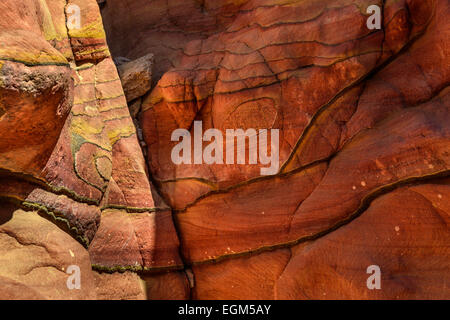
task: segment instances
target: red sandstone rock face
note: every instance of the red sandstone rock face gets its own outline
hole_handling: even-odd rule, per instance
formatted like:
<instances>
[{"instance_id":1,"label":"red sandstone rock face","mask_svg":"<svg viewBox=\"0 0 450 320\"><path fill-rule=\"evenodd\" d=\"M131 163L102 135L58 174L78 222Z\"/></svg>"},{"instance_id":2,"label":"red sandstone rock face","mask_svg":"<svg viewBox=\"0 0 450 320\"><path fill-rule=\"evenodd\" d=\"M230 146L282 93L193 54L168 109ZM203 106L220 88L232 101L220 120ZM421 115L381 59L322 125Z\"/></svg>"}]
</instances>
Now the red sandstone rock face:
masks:
<instances>
[{"instance_id":1,"label":"red sandstone rock face","mask_svg":"<svg viewBox=\"0 0 450 320\"><path fill-rule=\"evenodd\" d=\"M102 7L103 22L95 0L5 1L0 2L0 191L0 298L13 299L436 299L449 298L450 250L450 196L448 175L450 166L450 124L449 2L444 0L332 0L154 1L108 0ZM171 159L173 130L187 129L194 134L194 121L202 121L203 131L210 129L279 129L279 157L274 174L263 175L260 169L267 165L215 164L175 165ZM155 86L147 95L148 83L138 89L131 110L142 110L138 129L132 121L122 85L105 38L103 20L110 48L116 60L154 54L155 64L151 73ZM66 285L68 266L78 264L82 273L82 290L73 292ZM382 30L367 29L368 5L382 6ZM380 266L382 290L367 289L368 267ZM81 29L67 29L68 5L80 7ZM145 141L139 138L140 127Z\"/></svg>"},{"instance_id":2,"label":"red sandstone rock face","mask_svg":"<svg viewBox=\"0 0 450 320\"><path fill-rule=\"evenodd\" d=\"M185 45L173 68L166 72L148 98L144 101L141 122L148 148L150 170L167 202L174 208L184 259L194 265L196 298L277 298L379 298L448 297L448 279L441 285L435 276L448 269L448 212L438 211L444 225L422 226L415 230L405 213L416 217L422 209L411 207L396 210L380 225L370 223L389 213L377 213L380 217L363 223L358 221L378 210L377 204L385 198L391 203L408 202L408 195L396 198L398 188L412 183L427 191L430 186L423 181L449 174L449 92L447 87L450 79L448 16L450 8L447 1L329 1L291 1L281 4L269 1L247 1L234 16L231 23L208 37L192 41ZM179 142L171 142L171 133L179 127L193 131L193 121L203 121L203 130L214 128L225 133L226 129L280 129L279 172L273 176L261 177L259 165L175 165L171 159L171 150ZM352 232L387 235L401 221L412 225L401 227L408 234L407 238L391 237L372 249L371 238L361 238L360 244L345 244L344 240L353 239ZM379 264L388 279L404 278L406 282L386 280L381 294L371 294L365 285L366 267ZM395 247L425 247L439 241L434 262L443 268L433 272L431 267L417 262L423 258L421 249L407 251L401 268L396 262L399 252ZM366 8L373 3L383 7L383 30L368 30ZM412 239L415 232L423 234L440 234L435 241L427 237ZM307 241L314 247L327 247L314 253L305 245L297 245ZM359 246L369 246L367 255L374 259L365 259ZM326 239L339 236L343 238L331 246ZM324 265L313 270L315 259ZM242 286L251 282L252 293ZM326 254L327 250L339 252L336 256Z\"/></svg>"},{"instance_id":3,"label":"red sandstone rock face","mask_svg":"<svg viewBox=\"0 0 450 320\"><path fill-rule=\"evenodd\" d=\"M2 248L11 248L7 256L3 255L1 279L3 297L9 298L50 298L54 299L103 298L118 298L117 292L106 293L108 286L126 286L133 278L93 276L92 266L100 271L128 270L139 271L150 268L173 269L184 268L178 253L179 242L174 228L170 210L158 195L148 178L144 159L118 74L108 49L98 6L95 0L51 1L28 0L21 2L7 0L0 4L2 13L0 39L2 46L0 50L0 207L12 202L13 206L1 215ZM64 272L71 265L82 264L82 290L70 293L65 280L70 276ZM38 250L19 250L21 246L35 245L46 248L45 233L50 227L42 227L46 217L57 231L49 231L48 236L55 234L51 251L47 250L53 260ZM69 8L74 5L80 9L80 29L66 28L66 22L69 18ZM137 291L137 287L124 292L123 298L145 298L146 287ZM69 251L84 258L76 260L63 258ZM18 260L23 267L11 273ZM33 236L33 228L43 228L42 232ZM30 211L28 225L27 214L19 209ZM132 242L127 240L130 234L134 237ZM39 269L35 276L29 273ZM120 251L114 244L120 244Z\"/></svg>"},{"instance_id":4,"label":"red sandstone rock face","mask_svg":"<svg viewBox=\"0 0 450 320\"><path fill-rule=\"evenodd\" d=\"M209 0L203 1L195 0L177 1L155 0L150 4L144 0L108 0L102 11L106 32L111 40L109 44L114 57L122 56L131 59L136 59L145 55L150 52L155 54L155 64L154 73L158 78L173 66L179 54L190 41L200 39L205 39L211 35L225 30L234 20L235 16L241 8L248 0Z\"/></svg>"}]
</instances>

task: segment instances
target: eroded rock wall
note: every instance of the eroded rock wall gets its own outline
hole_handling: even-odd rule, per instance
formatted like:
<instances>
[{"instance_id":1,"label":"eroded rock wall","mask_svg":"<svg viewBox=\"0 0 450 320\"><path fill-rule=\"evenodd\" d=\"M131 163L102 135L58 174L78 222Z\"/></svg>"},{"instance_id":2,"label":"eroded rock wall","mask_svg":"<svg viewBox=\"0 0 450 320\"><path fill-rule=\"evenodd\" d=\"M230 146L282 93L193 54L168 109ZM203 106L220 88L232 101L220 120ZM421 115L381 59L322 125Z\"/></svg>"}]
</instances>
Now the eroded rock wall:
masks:
<instances>
[{"instance_id":1,"label":"eroded rock wall","mask_svg":"<svg viewBox=\"0 0 450 320\"><path fill-rule=\"evenodd\" d=\"M0 242L0 298L13 299L440 299L450 298L450 199L448 174L450 169L449 24L450 3L446 0L338 0L152 1L106 0L100 8L96 0L3 0L0 4ZM263 164L174 164L172 132L184 128L194 135L195 123L201 122L203 131L214 128L225 135L227 129L277 129L280 145L268 149L279 154L274 174L262 175ZM146 70L154 85L129 105L140 117L136 128L109 47L116 61L154 55L154 70ZM381 269L382 290L369 290L367 267L376 265ZM82 275L81 290L71 290L67 285L69 266L78 266ZM367 28L369 5L381 7L381 30ZM67 23L74 11L68 9L80 8L80 27L71 29Z\"/></svg>"},{"instance_id":2,"label":"eroded rock wall","mask_svg":"<svg viewBox=\"0 0 450 320\"><path fill-rule=\"evenodd\" d=\"M141 123L148 148L149 168L166 201L176 210L175 218L182 245L182 255L188 265L192 265L195 280L194 297L200 299L210 298L371 299L443 298L449 296L449 224L448 199L445 195L450 164L449 45L449 1L255 1L243 3L232 22L208 37L191 41L184 46L173 68L164 74L150 95L144 100ZM171 151L179 142L171 140L172 133L179 128L187 129L194 136L193 121L202 121L203 129L219 129L225 137L226 129L279 129L279 172L270 176L261 176L261 165L217 164L174 164ZM366 285L367 268L372 265L380 266L383 276L383 290L369 290ZM382 26L380 30L367 28L367 7L377 4L382 10Z\"/></svg>"}]
</instances>

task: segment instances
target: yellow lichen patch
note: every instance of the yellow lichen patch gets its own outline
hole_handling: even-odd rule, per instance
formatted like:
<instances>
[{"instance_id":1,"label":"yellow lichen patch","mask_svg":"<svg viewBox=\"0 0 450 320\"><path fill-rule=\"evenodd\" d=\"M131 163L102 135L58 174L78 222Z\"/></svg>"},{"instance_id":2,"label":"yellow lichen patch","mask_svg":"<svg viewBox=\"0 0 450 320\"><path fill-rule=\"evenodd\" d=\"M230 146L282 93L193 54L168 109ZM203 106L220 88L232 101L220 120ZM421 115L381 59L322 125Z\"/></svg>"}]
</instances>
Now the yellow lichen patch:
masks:
<instances>
[{"instance_id":1,"label":"yellow lichen patch","mask_svg":"<svg viewBox=\"0 0 450 320\"><path fill-rule=\"evenodd\" d=\"M95 66L94 64L90 63L86 63L84 64L80 65L82 66L78 66L74 69L78 72L79 71L87 70Z\"/></svg>"},{"instance_id":2,"label":"yellow lichen patch","mask_svg":"<svg viewBox=\"0 0 450 320\"><path fill-rule=\"evenodd\" d=\"M102 114L103 118L104 121L106 122L118 120L129 119L130 117L129 111L128 108L120 108L122 109L113 110L112 112L104 113Z\"/></svg>"},{"instance_id":3,"label":"yellow lichen patch","mask_svg":"<svg viewBox=\"0 0 450 320\"><path fill-rule=\"evenodd\" d=\"M45 0L46 5L50 13L52 22L57 35L58 39L68 39L65 10L66 4L66 0Z\"/></svg>"}]
</instances>

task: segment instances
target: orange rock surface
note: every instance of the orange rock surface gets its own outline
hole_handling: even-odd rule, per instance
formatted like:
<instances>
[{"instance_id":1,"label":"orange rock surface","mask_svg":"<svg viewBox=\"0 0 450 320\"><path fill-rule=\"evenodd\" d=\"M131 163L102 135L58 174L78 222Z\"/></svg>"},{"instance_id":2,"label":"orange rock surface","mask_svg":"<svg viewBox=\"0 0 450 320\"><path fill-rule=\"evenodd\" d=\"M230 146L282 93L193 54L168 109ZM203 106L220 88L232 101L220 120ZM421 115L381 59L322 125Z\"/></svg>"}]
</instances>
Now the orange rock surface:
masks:
<instances>
[{"instance_id":1,"label":"orange rock surface","mask_svg":"<svg viewBox=\"0 0 450 320\"><path fill-rule=\"evenodd\" d=\"M47 1L28 0L20 2L7 0L1 2L0 63L0 207L8 205L9 210L2 212L0 229L2 248L17 247L2 253L2 268L1 275L2 295L7 298L30 298L76 299L119 298L114 291L107 295L105 285L126 285L128 280L117 276L108 281L94 275L92 269L111 272L121 270L143 271L150 268L169 269L183 268L178 249L179 242L174 228L170 209L157 194L149 180L145 162L117 71L108 49L99 8L95 0ZM34 241L33 228L42 228L33 220L38 213L43 221L56 227L53 251L48 254L59 262L46 262L48 258L37 250L27 253L18 247L26 244L21 239L45 248L45 228L38 239ZM71 291L66 285L68 266L82 263L83 276L82 291ZM72 29L66 26L71 6L79 7L81 27ZM69 251L84 258L79 261L63 260L61 254L67 255ZM40 284L28 280L30 272L38 268ZM142 294L135 292L124 292L124 298L146 297L144 287ZM18 263L23 266L25 272L10 273ZM131 233L133 241L121 246L122 253L113 244L126 243ZM32 295L34 285L39 289ZM16 214L21 217L14 224ZM61 240L65 237L74 241Z\"/></svg>"}]
</instances>

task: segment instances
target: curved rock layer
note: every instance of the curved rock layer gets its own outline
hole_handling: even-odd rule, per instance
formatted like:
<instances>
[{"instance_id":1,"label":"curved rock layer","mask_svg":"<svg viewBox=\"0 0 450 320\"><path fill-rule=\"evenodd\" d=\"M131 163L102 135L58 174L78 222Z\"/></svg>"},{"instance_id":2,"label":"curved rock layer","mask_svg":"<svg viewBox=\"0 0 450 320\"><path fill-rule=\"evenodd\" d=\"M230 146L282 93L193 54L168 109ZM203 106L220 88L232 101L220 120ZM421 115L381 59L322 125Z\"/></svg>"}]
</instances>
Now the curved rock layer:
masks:
<instances>
[{"instance_id":1,"label":"curved rock layer","mask_svg":"<svg viewBox=\"0 0 450 320\"><path fill-rule=\"evenodd\" d=\"M107 280L107 275L93 273L92 268L102 272L157 269L177 269L184 268L179 256L179 242L174 228L170 209L157 194L149 180L145 162L116 68L110 55L97 2L93 0L28 0L19 2L9 0L0 2L1 19L0 26L0 155L0 207L14 206L1 213L2 270L0 281L4 298L86 299L103 298L146 298L146 289L138 290L141 285L127 286L134 278L119 273ZM69 290L65 282L70 276L64 272L71 265L79 265L83 280L80 290ZM80 28L70 28L67 22L74 18L79 11ZM124 289L108 292L107 285L114 286L115 282Z\"/></svg>"},{"instance_id":2,"label":"curved rock layer","mask_svg":"<svg viewBox=\"0 0 450 320\"><path fill-rule=\"evenodd\" d=\"M448 0L244 0L171 1L108 0L99 6L95 0L3 0L0 4L0 276L0 299L450 299L450 95L450 24ZM277 171L264 176L265 164L174 164L172 132L184 128L194 136L196 126L201 120L203 130L216 129L225 136L227 129L279 130L279 146L269 143L269 153L280 155L273 164ZM381 7L381 29L369 30L367 8L373 4ZM68 285L74 265L82 272L80 288L74 290ZM129 61L120 79L109 49L117 61ZM380 271L380 288L371 288L372 270ZM79 28L68 23L79 8ZM141 113L137 124L128 109ZM144 69L137 59L146 56L146 64ZM254 150L246 147L247 161Z\"/></svg>"}]
</instances>

